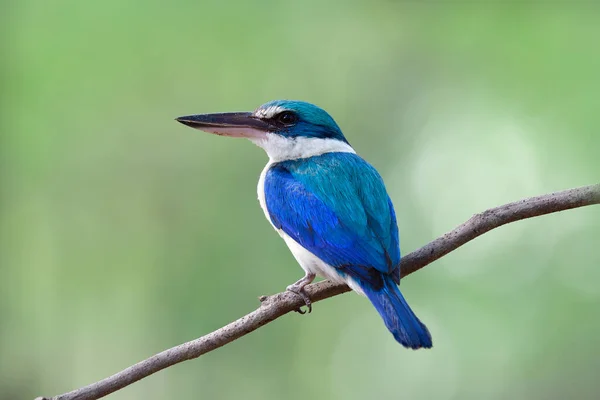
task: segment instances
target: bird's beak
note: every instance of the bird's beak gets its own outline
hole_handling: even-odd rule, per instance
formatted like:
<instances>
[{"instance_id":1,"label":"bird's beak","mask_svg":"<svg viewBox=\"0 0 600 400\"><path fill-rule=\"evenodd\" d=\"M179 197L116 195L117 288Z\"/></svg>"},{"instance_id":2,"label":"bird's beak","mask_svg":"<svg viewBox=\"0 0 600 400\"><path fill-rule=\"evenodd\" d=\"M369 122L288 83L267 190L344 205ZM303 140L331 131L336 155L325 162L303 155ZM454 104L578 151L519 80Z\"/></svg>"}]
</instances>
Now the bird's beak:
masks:
<instances>
[{"instance_id":1,"label":"bird's beak","mask_svg":"<svg viewBox=\"0 0 600 400\"><path fill-rule=\"evenodd\" d=\"M273 128L268 123L256 117L251 112L236 112L232 113L205 114L186 116L176 118L177 121L190 127L214 134L233 137L258 138L265 137L266 133Z\"/></svg>"}]
</instances>

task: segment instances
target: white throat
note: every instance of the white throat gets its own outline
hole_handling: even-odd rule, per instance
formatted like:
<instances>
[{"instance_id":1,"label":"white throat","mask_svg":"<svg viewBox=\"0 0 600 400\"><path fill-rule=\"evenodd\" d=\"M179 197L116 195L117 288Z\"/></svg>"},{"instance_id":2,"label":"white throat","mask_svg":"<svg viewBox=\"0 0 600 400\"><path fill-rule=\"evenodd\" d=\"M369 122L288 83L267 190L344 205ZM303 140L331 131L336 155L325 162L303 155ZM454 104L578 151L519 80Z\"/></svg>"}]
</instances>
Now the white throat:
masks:
<instances>
[{"instance_id":1,"label":"white throat","mask_svg":"<svg viewBox=\"0 0 600 400\"><path fill-rule=\"evenodd\" d=\"M334 139L312 138L304 137L288 138L272 133L267 133L265 138L250 138L250 140L258 146L264 149L269 157L271 163L274 162L312 157L331 152L336 152L355 153L354 149L348 144L339 140Z\"/></svg>"}]
</instances>

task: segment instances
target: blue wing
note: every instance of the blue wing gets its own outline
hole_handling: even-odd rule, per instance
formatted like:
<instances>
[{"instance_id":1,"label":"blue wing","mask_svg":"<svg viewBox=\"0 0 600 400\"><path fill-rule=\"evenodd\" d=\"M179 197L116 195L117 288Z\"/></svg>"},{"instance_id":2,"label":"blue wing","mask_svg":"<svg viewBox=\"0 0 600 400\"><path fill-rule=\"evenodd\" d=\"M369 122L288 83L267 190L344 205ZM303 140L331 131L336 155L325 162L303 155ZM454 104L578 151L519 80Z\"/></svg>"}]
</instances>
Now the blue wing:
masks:
<instances>
[{"instance_id":1,"label":"blue wing","mask_svg":"<svg viewBox=\"0 0 600 400\"><path fill-rule=\"evenodd\" d=\"M266 174L264 187L266 204L272 223L326 263L338 269L341 274L346 274L370 283L376 287L382 285L382 273L391 275L399 283L399 267L400 255L397 223L393 207L381 178L373 167L357 155L350 153L327 153L306 159L284 161L274 164Z\"/></svg>"}]
</instances>

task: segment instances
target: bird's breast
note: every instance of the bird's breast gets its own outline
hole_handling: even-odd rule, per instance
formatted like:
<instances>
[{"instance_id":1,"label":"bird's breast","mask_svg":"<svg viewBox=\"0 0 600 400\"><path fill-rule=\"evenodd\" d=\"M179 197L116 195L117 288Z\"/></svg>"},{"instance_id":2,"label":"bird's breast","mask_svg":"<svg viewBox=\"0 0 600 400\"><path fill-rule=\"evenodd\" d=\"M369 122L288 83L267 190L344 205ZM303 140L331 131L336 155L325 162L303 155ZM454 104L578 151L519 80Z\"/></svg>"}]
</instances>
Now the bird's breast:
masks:
<instances>
[{"instance_id":1,"label":"bird's breast","mask_svg":"<svg viewBox=\"0 0 600 400\"><path fill-rule=\"evenodd\" d=\"M257 186L257 194L259 203L263 211L266 218L273 227L273 228L279 232L280 230L275 227L272 222L266 205L266 201L265 190L264 190L266 175L268 171L271 167L274 162L270 160L261 172Z\"/></svg>"}]
</instances>

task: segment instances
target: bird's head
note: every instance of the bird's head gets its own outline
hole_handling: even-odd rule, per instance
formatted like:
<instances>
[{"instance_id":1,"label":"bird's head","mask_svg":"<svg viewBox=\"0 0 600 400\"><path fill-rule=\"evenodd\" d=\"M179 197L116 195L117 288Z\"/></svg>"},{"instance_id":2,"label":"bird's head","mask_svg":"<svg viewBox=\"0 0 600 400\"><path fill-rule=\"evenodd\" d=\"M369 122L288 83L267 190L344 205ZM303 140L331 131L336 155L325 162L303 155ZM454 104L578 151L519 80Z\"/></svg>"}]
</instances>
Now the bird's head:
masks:
<instances>
[{"instance_id":1,"label":"bird's head","mask_svg":"<svg viewBox=\"0 0 600 400\"><path fill-rule=\"evenodd\" d=\"M327 112L317 106L303 101L281 100L275 100L262 105L252 112L240 112L193 115L176 118L183 124L207 132L225 136L248 138L256 144L265 149L272 160L281 160L307 157L332 151L353 151L337 124Z\"/></svg>"}]
</instances>

